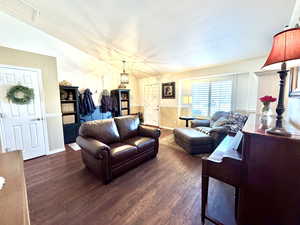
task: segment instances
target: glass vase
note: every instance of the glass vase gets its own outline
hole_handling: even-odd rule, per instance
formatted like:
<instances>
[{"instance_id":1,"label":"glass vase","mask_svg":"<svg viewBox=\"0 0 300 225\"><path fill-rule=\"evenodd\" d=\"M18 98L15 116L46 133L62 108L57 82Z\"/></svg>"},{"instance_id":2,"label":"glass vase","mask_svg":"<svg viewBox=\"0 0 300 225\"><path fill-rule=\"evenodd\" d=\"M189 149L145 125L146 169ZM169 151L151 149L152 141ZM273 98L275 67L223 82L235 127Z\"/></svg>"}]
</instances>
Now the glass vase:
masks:
<instances>
[{"instance_id":1,"label":"glass vase","mask_svg":"<svg viewBox=\"0 0 300 225\"><path fill-rule=\"evenodd\" d=\"M262 112L262 116L271 116L272 115L272 111L270 107L270 102L263 102Z\"/></svg>"}]
</instances>

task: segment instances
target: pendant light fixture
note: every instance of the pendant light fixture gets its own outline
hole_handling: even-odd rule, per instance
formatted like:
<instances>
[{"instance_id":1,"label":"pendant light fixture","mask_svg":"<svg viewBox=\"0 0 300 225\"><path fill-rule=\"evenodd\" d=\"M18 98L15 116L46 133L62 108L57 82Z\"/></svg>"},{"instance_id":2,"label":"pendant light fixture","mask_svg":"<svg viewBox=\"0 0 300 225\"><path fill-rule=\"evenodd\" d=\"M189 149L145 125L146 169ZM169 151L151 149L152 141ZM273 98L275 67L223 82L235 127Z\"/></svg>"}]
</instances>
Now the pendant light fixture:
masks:
<instances>
[{"instance_id":1,"label":"pendant light fixture","mask_svg":"<svg viewBox=\"0 0 300 225\"><path fill-rule=\"evenodd\" d=\"M129 75L130 74L126 73L125 68L126 61L125 60L121 61L123 62L123 71L124 72L120 73L121 83L121 85L124 85L129 84Z\"/></svg>"}]
</instances>

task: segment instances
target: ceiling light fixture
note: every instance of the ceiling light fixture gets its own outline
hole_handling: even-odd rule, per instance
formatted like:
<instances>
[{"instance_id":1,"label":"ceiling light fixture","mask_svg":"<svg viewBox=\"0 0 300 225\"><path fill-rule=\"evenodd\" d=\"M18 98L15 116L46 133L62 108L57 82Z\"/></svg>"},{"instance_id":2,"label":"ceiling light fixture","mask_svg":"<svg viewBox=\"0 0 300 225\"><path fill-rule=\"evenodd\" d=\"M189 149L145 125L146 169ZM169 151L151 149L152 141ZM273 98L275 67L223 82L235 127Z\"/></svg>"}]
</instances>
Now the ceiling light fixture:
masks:
<instances>
[{"instance_id":1,"label":"ceiling light fixture","mask_svg":"<svg viewBox=\"0 0 300 225\"><path fill-rule=\"evenodd\" d=\"M120 73L120 78L121 82L119 83L121 83L119 87L122 88L126 88L126 84L129 84L129 75L130 74L126 73L125 68L126 61L125 60L121 61L123 62L123 71L124 72Z\"/></svg>"}]
</instances>

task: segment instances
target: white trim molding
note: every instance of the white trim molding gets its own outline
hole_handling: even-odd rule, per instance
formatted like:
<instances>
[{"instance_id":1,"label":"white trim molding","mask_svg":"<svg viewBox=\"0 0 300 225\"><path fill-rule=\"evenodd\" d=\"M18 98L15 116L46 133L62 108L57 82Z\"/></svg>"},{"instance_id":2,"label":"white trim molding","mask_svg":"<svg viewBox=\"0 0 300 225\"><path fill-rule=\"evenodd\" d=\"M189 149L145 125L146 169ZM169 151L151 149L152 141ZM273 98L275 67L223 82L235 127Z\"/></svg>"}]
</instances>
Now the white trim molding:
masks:
<instances>
[{"instance_id":1,"label":"white trim molding","mask_svg":"<svg viewBox=\"0 0 300 225\"><path fill-rule=\"evenodd\" d=\"M61 148L57 149L49 150L47 153L47 155L50 155L65 151L65 148Z\"/></svg>"},{"instance_id":2,"label":"white trim molding","mask_svg":"<svg viewBox=\"0 0 300 225\"><path fill-rule=\"evenodd\" d=\"M167 129L170 130L174 130L176 128L173 128L165 126L159 126L159 128Z\"/></svg>"},{"instance_id":3,"label":"white trim molding","mask_svg":"<svg viewBox=\"0 0 300 225\"><path fill-rule=\"evenodd\" d=\"M253 72L257 75L255 76L262 76L273 75L277 75L277 71L275 70L267 70L263 71L261 71Z\"/></svg>"}]
</instances>

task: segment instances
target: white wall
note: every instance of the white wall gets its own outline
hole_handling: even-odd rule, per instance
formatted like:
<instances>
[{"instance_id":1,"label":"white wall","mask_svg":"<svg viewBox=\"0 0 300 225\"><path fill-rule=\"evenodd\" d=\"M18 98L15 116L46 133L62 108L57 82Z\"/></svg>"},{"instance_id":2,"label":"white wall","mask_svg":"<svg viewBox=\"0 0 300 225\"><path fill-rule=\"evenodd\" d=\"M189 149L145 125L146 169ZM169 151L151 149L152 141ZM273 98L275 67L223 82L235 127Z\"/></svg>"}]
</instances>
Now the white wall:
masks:
<instances>
[{"instance_id":1,"label":"white wall","mask_svg":"<svg viewBox=\"0 0 300 225\"><path fill-rule=\"evenodd\" d=\"M78 86L81 88L90 88L94 93L97 89L97 94L94 95L94 99L97 105L99 104L99 96L102 89L113 89L117 88L120 81L119 71L113 67L77 49L72 46L53 37L44 32L18 20L4 13L0 12L0 22L1 26L0 33L0 46L50 56L56 57L57 61L57 77L58 81L67 80L71 82L74 86ZM62 137L62 129L56 129L55 133L50 130L58 126L62 126L61 122L60 105L59 101L57 101L55 109L47 109L49 125L48 124L50 148L55 145L50 151L64 148L64 145ZM130 78L131 83L129 87L134 89L136 85L136 78L132 75ZM132 103L136 104L137 98L132 95ZM133 94L138 95L136 90L132 90ZM52 74L56 77L56 72ZM60 137L61 138L54 137L53 135Z\"/></svg>"},{"instance_id":2,"label":"white wall","mask_svg":"<svg viewBox=\"0 0 300 225\"><path fill-rule=\"evenodd\" d=\"M258 87L257 91L258 95L257 102L257 108L256 112L260 115L261 111L262 104L258 98L266 95L270 95L276 98L278 98L279 94L279 84L280 80L277 71L260 71L256 73L258 80ZM285 106L285 111L284 115L288 115L288 100L289 102L288 96L288 92L289 88L288 87L289 81L288 77L286 81L285 96L284 100ZM271 108L274 116L276 113L277 102L273 102L275 103L271 103Z\"/></svg>"},{"instance_id":3,"label":"white wall","mask_svg":"<svg viewBox=\"0 0 300 225\"><path fill-rule=\"evenodd\" d=\"M4 13L0 12L0 22L1 26L0 35L0 45L6 47L32 52L55 57L57 58L58 80L69 80L72 84L81 88L89 88L94 91L103 89L101 80L100 82L100 77L103 76L108 80L107 84L109 89L116 88L119 83L119 74L117 70L111 66L75 48L70 45L55 38L42 31L24 23Z\"/></svg>"},{"instance_id":4,"label":"white wall","mask_svg":"<svg viewBox=\"0 0 300 225\"><path fill-rule=\"evenodd\" d=\"M180 103L179 95L181 90L183 80L190 79L208 77L212 76L235 75L236 87L235 93L237 93L235 101L236 103L236 110L252 111L256 111L256 104L257 94L258 80L254 72L259 71L265 60L265 57L261 57L259 58L251 59L229 64L208 68L196 70L177 73L172 73L140 79L139 80L139 92L142 106L143 105L142 101L144 97L144 87L146 84L157 83L162 83L176 81L176 99L161 99L161 106L173 107L177 107Z\"/></svg>"}]
</instances>

